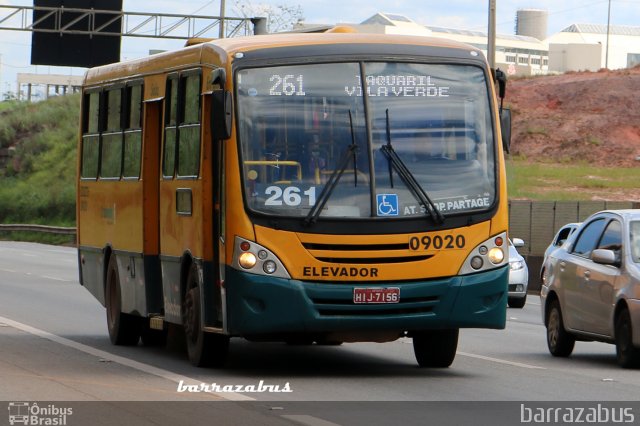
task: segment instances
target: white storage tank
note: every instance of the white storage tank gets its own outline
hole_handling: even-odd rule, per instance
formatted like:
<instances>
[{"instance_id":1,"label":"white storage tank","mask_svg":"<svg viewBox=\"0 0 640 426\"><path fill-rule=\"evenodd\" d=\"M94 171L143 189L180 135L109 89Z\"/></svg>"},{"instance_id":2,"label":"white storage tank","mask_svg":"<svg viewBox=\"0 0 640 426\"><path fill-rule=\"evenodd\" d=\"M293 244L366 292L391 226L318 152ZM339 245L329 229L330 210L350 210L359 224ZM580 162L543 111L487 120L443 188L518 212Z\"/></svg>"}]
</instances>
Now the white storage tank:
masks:
<instances>
[{"instance_id":1,"label":"white storage tank","mask_svg":"<svg viewBox=\"0 0 640 426\"><path fill-rule=\"evenodd\" d=\"M516 14L516 34L519 35L533 37L539 40L543 40L547 38L548 18L548 11L539 9L519 9Z\"/></svg>"}]
</instances>

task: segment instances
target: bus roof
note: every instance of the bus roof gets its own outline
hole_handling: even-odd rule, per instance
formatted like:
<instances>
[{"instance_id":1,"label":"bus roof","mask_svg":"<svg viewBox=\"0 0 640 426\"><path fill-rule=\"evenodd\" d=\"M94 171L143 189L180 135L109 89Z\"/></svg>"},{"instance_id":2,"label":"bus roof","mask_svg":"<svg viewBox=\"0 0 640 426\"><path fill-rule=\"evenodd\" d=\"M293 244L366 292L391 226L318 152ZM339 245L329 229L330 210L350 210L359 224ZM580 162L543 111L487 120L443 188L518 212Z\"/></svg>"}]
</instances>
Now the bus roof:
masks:
<instances>
[{"instance_id":1,"label":"bus roof","mask_svg":"<svg viewBox=\"0 0 640 426\"><path fill-rule=\"evenodd\" d=\"M420 36L364 33L348 33L332 32L330 33L283 33L255 36L220 39L209 43L216 44L232 54L238 51L249 51L258 49L299 45L342 44L385 44L412 45L471 50L479 50L469 45L451 40L440 38Z\"/></svg>"},{"instance_id":2,"label":"bus roof","mask_svg":"<svg viewBox=\"0 0 640 426\"><path fill-rule=\"evenodd\" d=\"M461 50L468 52L474 51L481 55L481 51L473 46L446 39L421 36L357 33L348 33L335 32L331 33L285 33L218 39L186 47L178 50L161 53L138 59L101 66L90 69L85 75L84 85L90 85L102 83L120 78L133 78L159 72L167 72L190 65L196 66L205 63L222 66L237 52L249 52L259 50L291 47L318 46L325 45L332 46L334 53L340 51L342 45L392 45L399 51L399 46L429 47L443 49L451 49L452 54Z\"/></svg>"}]
</instances>

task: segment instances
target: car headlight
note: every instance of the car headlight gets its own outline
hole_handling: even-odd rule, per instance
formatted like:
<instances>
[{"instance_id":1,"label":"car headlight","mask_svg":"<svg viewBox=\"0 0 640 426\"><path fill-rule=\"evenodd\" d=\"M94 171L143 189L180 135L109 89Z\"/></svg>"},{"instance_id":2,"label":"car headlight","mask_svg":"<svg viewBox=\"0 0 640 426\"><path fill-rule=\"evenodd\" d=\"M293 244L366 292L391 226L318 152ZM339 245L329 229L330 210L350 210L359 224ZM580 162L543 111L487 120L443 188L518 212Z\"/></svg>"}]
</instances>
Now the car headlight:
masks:
<instances>
[{"instance_id":1,"label":"car headlight","mask_svg":"<svg viewBox=\"0 0 640 426\"><path fill-rule=\"evenodd\" d=\"M519 270L524 268L524 262L522 261L512 261L514 262L510 262L510 270L513 271Z\"/></svg>"}]
</instances>

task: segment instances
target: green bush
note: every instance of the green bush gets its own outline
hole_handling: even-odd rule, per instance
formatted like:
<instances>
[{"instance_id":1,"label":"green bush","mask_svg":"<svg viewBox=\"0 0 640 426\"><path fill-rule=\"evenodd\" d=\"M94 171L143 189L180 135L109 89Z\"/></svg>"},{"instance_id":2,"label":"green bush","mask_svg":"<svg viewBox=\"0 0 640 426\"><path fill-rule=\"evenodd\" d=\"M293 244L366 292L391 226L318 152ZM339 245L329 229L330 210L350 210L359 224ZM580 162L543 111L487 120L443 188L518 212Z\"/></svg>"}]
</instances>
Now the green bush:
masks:
<instances>
[{"instance_id":1,"label":"green bush","mask_svg":"<svg viewBox=\"0 0 640 426\"><path fill-rule=\"evenodd\" d=\"M72 226L75 222L75 175L80 96L78 94L58 97L37 103L15 102L4 102L0 112L0 148L14 147L14 154L0 169L0 223L34 223L67 226Z\"/></svg>"}]
</instances>

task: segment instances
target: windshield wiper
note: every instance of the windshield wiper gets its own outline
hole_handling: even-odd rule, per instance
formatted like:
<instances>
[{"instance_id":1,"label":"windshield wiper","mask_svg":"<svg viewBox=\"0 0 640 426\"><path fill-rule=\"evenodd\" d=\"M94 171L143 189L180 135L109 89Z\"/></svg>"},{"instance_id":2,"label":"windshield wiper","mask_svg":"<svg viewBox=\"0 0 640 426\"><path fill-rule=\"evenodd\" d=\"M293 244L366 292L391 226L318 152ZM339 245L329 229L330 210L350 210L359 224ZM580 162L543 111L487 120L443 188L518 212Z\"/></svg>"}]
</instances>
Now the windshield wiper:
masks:
<instances>
[{"instance_id":1,"label":"windshield wiper","mask_svg":"<svg viewBox=\"0 0 640 426\"><path fill-rule=\"evenodd\" d=\"M433 221L437 224L443 224L445 216L441 213L412 173L398 155L391 144L391 140L389 120L389 111L387 108L386 113L387 141L386 145L382 145L380 149L387 159L390 165L390 175L392 175L391 168L395 169L403 182L417 199L423 204Z\"/></svg>"},{"instance_id":2,"label":"windshield wiper","mask_svg":"<svg viewBox=\"0 0 640 426\"><path fill-rule=\"evenodd\" d=\"M356 165L358 148L355 139L351 111L349 111L350 126L352 141L343 155L340 161L340 167L333 171L314 205L309 212L305 219L305 224L309 225L316 222L321 212L332 193L336 185L346 169L350 159L353 158L354 166L353 165L355 186L357 186L357 169Z\"/></svg>"}]
</instances>

